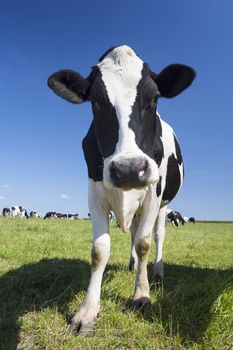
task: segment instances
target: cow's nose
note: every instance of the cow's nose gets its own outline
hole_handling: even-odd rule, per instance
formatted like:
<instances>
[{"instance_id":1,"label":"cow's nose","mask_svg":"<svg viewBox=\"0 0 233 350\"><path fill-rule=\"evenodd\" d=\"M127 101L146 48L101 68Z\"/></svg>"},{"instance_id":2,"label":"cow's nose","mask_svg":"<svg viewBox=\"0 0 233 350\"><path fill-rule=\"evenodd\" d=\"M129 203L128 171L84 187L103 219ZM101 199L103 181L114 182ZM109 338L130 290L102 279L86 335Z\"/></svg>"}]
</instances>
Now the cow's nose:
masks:
<instances>
[{"instance_id":1,"label":"cow's nose","mask_svg":"<svg viewBox=\"0 0 233 350\"><path fill-rule=\"evenodd\" d=\"M140 188L146 186L150 173L149 164L147 160L143 158L137 158L135 159L117 161L112 161L109 169L110 173L110 177L113 184L117 187L125 189Z\"/></svg>"}]
</instances>

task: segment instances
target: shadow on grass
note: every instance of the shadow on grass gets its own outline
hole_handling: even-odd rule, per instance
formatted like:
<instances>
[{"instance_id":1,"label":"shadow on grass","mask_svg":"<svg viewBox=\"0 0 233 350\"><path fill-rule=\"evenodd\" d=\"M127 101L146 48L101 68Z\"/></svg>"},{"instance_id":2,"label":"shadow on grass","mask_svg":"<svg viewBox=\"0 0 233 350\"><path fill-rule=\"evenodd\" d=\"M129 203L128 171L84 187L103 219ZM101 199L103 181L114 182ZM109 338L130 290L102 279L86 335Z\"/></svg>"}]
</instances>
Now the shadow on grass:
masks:
<instances>
[{"instance_id":1,"label":"shadow on grass","mask_svg":"<svg viewBox=\"0 0 233 350\"><path fill-rule=\"evenodd\" d=\"M157 300L151 305L139 310L138 317L142 318L150 322L160 322L166 332L167 336L172 336L177 335L181 336L183 343L201 341L205 336L205 332L213 316L213 304L220 295L228 289L233 287L233 269L225 270L193 267L178 265L165 264L165 281L163 286L151 285L151 290L157 287ZM153 276L153 266L151 263L148 268L149 278Z\"/></svg>"},{"instance_id":2,"label":"shadow on grass","mask_svg":"<svg viewBox=\"0 0 233 350\"><path fill-rule=\"evenodd\" d=\"M44 259L36 263L24 265L17 269L8 272L0 278L0 349L17 349L19 335L18 318L28 312L45 308L55 308L60 312L66 315L68 312L68 305L78 291L86 290L90 274L90 265L86 262L76 259L61 259L56 258L52 259Z\"/></svg>"},{"instance_id":3,"label":"shadow on grass","mask_svg":"<svg viewBox=\"0 0 233 350\"><path fill-rule=\"evenodd\" d=\"M19 340L19 330L18 321L19 317L31 311L40 310L44 308L54 308L66 316L70 303L78 292L87 290L90 274L90 266L87 262L77 259L56 259L45 259L35 263L24 265L17 269L8 272L0 278L0 349L16 350ZM211 318L211 310L213 303L223 291L232 284L233 271L195 268L176 265L165 265L166 279L164 288L157 292L157 301L143 311L137 312L138 317L143 318L150 322L161 322L168 335L180 334L185 342L197 340L202 338ZM115 271L123 267L116 265L108 265L106 284L114 277ZM122 303L129 311L129 302L123 299ZM149 276L152 272L152 265L149 265ZM114 301L114 293L110 297Z\"/></svg>"}]
</instances>

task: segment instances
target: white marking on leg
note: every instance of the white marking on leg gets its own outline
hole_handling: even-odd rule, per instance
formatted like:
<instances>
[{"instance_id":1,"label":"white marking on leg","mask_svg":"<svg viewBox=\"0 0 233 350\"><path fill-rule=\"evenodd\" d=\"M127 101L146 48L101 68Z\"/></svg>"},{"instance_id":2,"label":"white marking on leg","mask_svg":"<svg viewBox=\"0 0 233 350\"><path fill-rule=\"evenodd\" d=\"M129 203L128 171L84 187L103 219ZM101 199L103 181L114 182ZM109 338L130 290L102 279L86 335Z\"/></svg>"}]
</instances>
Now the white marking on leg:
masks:
<instances>
[{"instance_id":1,"label":"white marking on leg","mask_svg":"<svg viewBox=\"0 0 233 350\"><path fill-rule=\"evenodd\" d=\"M108 221L109 209L104 197L103 187L102 183L94 182L90 179L89 186L89 207L93 228L92 262L92 267L91 276L86 297L79 310L73 318L72 321L72 325L77 325L78 328L81 324L81 331L85 332L85 328L89 329L89 325L95 323L100 307L100 298L102 278L110 253L109 219Z\"/></svg>"},{"instance_id":2,"label":"white marking on leg","mask_svg":"<svg viewBox=\"0 0 233 350\"><path fill-rule=\"evenodd\" d=\"M154 278L158 278L163 281L164 275L164 270L162 257L163 251L163 245L165 237L165 221L167 206L165 206L159 210L158 216L156 220L154 232L155 233L156 251L156 258L154 266Z\"/></svg>"},{"instance_id":3,"label":"white marking on leg","mask_svg":"<svg viewBox=\"0 0 233 350\"><path fill-rule=\"evenodd\" d=\"M151 236L153 227L159 208L159 203L158 199L154 196L155 190L155 186L151 185L149 189L142 208L141 215L134 241L136 251L138 259L138 271L136 280L135 285L135 291L133 299L135 301L142 301L144 304L143 300L149 301L149 287L147 271L147 265L148 255L151 243Z\"/></svg>"}]
</instances>

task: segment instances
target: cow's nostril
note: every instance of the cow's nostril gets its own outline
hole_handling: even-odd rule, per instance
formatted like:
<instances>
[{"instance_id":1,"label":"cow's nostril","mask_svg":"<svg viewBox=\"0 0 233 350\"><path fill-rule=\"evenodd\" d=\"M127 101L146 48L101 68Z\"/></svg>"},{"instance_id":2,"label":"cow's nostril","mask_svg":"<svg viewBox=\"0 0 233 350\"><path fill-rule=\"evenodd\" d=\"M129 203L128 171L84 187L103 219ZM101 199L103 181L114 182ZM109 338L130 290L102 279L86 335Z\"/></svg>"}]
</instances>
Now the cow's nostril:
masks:
<instances>
[{"instance_id":1,"label":"cow's nostril","mask_svg":"<svg viewBox=\"0 0 233 350\"><path fill-rule=\"evenodd\" d=\"M138 174L139 179L142 179L144 176L148 168L148 162L146 159L143 164L140 166Z\"/></svg>"},{"instance_id":2,"label":"cow's nostril","mask_svg":"<svg viewBox=\"0 0 233 350\"><path fill-rule=\"evenodd\" d=\"M114 174L116 178L120 179L122 176L121 172L119 170L115 169L114 170Z\"/></svg>"},{"instance_id":3,"label":"cow's nostril","mask_svg":"<svg viewBox=\"0 0 233 350\"><path fill-rule=\"evenodd\" d=\"M113 161L110 168L110 172L111 176L117 179L121 179L122 175L122 173L118 167L115 163L114 161Z\"/></svg>"}]
</instances>

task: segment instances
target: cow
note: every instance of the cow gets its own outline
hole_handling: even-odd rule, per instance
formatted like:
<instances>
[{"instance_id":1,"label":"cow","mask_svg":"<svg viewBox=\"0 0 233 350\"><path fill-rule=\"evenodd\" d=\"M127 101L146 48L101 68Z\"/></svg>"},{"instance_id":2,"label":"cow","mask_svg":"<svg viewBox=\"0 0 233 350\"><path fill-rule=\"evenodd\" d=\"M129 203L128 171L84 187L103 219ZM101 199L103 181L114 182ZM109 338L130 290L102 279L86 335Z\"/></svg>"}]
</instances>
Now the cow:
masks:
<instances>
[{"instance_id":1,"label":"cow","mask_svg":"<svg viewBox=\"0 0 233 350\"><path fill-rule=\"evenodd\" d=\"M178 227L180 224L184 225L185 221L180 212L176 211L170 211L167 215L168 220L174 225L172 226L174 226Z\"/></svg>"},{"instance_id":2,"label":"cow","mask_svg":"<svg viewBox=\"0 0 233 350\"><path fill-rule=\"evenodd\" d=\"M79 219L79 214L77 213L75 214L67 214L67 218L71 220L75 220Z\"/></svg>"},{"instance_id":3,"label":"cow","mask_svg":"<svg viewBox=\"0 0 233 350\"><path fill-rule=\"evenodd\" d=\"M195 224L196 222L196 221L194 217L190 217L188 220L188 222Z\"/></svg>"},{"instance_id":4,"label":"cow","mask_svg":"<svg viewBox=\"0 0 233 350\"><path fill-rule=\"evenodd\" d=\"M12 206L11 209L12 213L12 217L18 217L25 218L23 217L29 218L29 216L27 212L27 209L25 207L21 206Z\"/></svg>"},{"instance_id":5,"label":"cow","mask_svg":"<svg viewBox=\"0 0 233 350\"><path fill-rule=\"evenodd\" d=\"M6 217L10 217L10 209L8 208L3 208L2 212L2 216Z\"/></svg>"},{"instance_id":6,"label":"cow","mask_svg":"<svg viewBox=\"0 0 233 350\"><path fill-rule=\"evenodd\" d=\"M56 212L52 212L50 211L49 213L48 211L44 217L44 219L50 218L48 219L53 218L57 218L57 213Z\"/></svg>"},{"instance_id":7,"label":"cow","mask_svg":"<svg viewBox=\"0 0 233 350\"><path fill-rule=\"evenodd\" d=\"M149 286L147 274L147 262L151 241L152 231L155 223L156 257L154 268L154 278L164 279L162 256L162 250L165 233L165 220L167 204L174 198L183 181L183 162L180 148L176 137L171 127L161 119L157 111L157 104L160 97L171 98L177 96L191 84L195 77L195 72L191 67L180 64L171 64L157 74L127 45L112 47L103 54L87 78L72 70L61 70L51 75L48 80L48 86L59 96L74 104L90 101L92 105L93 120L87 133L83 140L82 145L87 166L89 181L89 191L88 198L90 215L93 227L92 260L92 270L87 294L79 310L71 320L70 330L86 336L93 331L100 308L100 298L102 278L110 253L109 212L113 211L117 220L124 232L131 230L131 253L129 267L133 269L137 268L137 274L133 299L133 307L140 307L149 302Z\"/></svg>"},{"instance_id":8,"label":"cow","mask_svg":"<svg viewBox=\"0 0 233 350\"><path fill-rule=\"evenodd\" d=\"M40 217L38 213L35 211L31 211L29 215L31 219L32 218L39 218Z\"/></svg>"}]
</instances>

